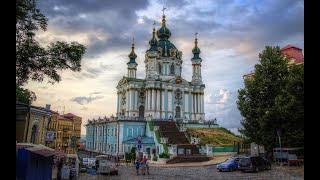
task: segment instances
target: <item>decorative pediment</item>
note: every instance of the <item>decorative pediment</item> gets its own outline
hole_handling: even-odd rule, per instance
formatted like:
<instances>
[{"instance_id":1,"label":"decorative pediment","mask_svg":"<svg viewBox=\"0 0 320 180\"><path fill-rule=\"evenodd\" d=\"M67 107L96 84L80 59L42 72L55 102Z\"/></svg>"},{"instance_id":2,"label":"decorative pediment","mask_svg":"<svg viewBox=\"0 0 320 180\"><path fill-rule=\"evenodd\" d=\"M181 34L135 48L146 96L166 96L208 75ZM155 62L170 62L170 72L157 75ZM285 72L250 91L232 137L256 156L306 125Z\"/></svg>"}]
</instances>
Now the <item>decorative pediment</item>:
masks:
<instances>
[{"instance_id":1,"label":"decorative pediment","mask_svg":"<svg viewBox=\"0 0 320 180\"><path fill-rule=\"evenodd\" d=\"M188 85L190 83L188 81L179 76L178 76L174 78L173 77L170 81L169 79L169 83L180 84L184 85Z\"/></svg>"},{"instance_id":2,"label":"decorative pediment","mask_svg":"<svg viewBox=\"0 0 320 180\"><path fill-rule=\"evenodd\" d=\"M172 57L176 57L177 53L177 50L175 49L170 49L170 56Z\"/></svg>"},{"instance_id":3,"label":"decorative pediment","mask_svg":"<svg viewBox=\"0 0 320 180\"><path fill-rule=\"evenodd\" d=\"M117 87L119 87L123 85L123 84L127 84L127 82L128 82L126 77L123 77L118 83Z\"/></svg>"}]
</instances>

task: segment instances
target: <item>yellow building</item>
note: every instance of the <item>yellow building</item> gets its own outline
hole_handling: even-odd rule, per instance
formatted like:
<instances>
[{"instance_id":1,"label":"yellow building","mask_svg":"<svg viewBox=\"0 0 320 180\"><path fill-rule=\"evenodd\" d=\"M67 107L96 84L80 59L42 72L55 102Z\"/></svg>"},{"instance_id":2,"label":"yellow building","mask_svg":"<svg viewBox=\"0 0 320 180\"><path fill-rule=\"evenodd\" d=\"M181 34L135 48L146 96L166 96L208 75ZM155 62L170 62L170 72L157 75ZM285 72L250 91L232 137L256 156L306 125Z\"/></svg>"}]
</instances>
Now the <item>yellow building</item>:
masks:
<instances>
[{"instance_id":1,"label":"yellow building","mask_svg":"<svg viewBox=\"0 0 320 180\"><path fill-rule=\"evenodd\" d=\"M51 120L48 127L48 131L53 132L54 136L53 140L47 143L48 146L54 149L61 150L68 154L74 154L76 149L71 147L72 139L73 136L77 137L76 145L80 145L80 140L81 128L82 118L77 116L70 113L64 115L60 115L56 112L52 112Z\"/></svg>"},{"instance_id":2,"label":"yellow building","mask_svg":"<svg viewBox=\"0 0 320 180\"><path fill-rule=\"evenodd\" d=\"M20 102L16 102L16 141L19 143L24 143L43 144L44 146L45 142L46 132L50 117L51 116L50 105L46 105L46 108L29 105Z\"/></svg>"}]
</instances>

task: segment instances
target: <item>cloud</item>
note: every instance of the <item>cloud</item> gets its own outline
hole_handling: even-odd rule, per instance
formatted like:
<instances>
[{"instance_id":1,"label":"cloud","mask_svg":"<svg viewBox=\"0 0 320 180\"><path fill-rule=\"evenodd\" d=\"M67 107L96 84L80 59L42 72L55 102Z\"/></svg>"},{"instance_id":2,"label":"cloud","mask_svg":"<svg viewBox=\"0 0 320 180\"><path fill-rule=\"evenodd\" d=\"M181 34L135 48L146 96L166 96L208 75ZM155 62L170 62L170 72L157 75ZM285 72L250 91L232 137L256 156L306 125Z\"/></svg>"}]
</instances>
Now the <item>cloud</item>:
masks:
<instances>
[{"instance_id":1,"label":"cloud","mask_svg":"<svg viewBox=\"0 0 320 180\"><path fill-rule=\"evenodd\" d=\"M207 118L216 117L220 125L229 128L239 128L241 116L237 108L236 102L238 89L243 87L243 75L252 71L258 60L258 55L266 45L283 45L291 44L304 48L304 6L302 0L263 0L259 1L243 0L172 0L165 1L167 26L172 34L170 40L177 48L183 52L183 61L182 76L190 82L192 75L192 68L191 61L194 42L194 33L198 32L198 45L201 50L202 66L202 79L206 86L205 91L205 111ZM50 103L54 106L70 105L69 109L86 119L105 114L115 114L116 108L116 86L118 82L127 72L128 53L130 53L132 37L135 36L135 49L137 56L137 78L145 78L145 66L144 62L145 52L149 46L148 42L152 35L152 24L155 19L157 30L161 23L163 0L121 0L115 1L93 0L79 0L75 1L67 0L48 0L39 2L39 8L49 19L47 32L37 32L36 39L45 46L54 41L77 41L87 46L87 51L82 61L82 72L75 72L63 71L61 82L53 85L31 83L28 87L37 94L36 104L41 105ZM104 96L101 100L94 99ZM85 104L86 108L78 105ZM111 105L106 107L106 103ZM49 88L40 88L45 86Z\"/></svg>"},{"instance_id":2,"label":"cloud","mask_svg":"<svg viewBox=\"0 0 320 180\"><path fill-rule=\"evenodd\" d=\"M218 124L223 127L230 128L235 128L240 127L240 122L241 116L237 108L236 99L237 101L237 92L231 92L230 90L224 89L215 89L212 93L208 94L205 101L205 105L206 115L208 119L210 119L217 118Z\"/></svg>"},{"instance_id":3,"label":"cloud","mask_svg":"<svg viewBox=\"0 0 320 180\"><path fill-rule=\"evenodd\" d=\"M88 104L93 101L98 100L103 98L105 96L100 96L90 97L92 96L87 97L83 96L78 96L80 97L75 97L70 100L74 102L75 102L81 105Z\"/></svg>"}]
</instances>

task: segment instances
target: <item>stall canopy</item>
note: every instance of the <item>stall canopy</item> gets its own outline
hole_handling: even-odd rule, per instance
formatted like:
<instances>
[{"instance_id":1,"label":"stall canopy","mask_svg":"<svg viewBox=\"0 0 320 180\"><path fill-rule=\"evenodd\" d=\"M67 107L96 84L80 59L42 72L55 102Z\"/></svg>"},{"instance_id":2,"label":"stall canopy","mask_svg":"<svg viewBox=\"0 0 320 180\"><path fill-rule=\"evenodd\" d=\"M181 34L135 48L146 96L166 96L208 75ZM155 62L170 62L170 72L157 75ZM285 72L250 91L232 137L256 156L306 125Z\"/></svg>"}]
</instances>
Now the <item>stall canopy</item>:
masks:
<instances>
[{"instance_id":1,"label":"stall canopy","mask_svg":"<svg viewBox=\"0 0 320 180\"><path fill-rule=\"evenodd\" d=\"M52 175L53 156L57 154L58 152L53 149L47 147L43 145L28 144L24 143L20 143L16 145L16 179L19 180L34 180L47 179L51 179Z\"/></svg>"}]
</instances>

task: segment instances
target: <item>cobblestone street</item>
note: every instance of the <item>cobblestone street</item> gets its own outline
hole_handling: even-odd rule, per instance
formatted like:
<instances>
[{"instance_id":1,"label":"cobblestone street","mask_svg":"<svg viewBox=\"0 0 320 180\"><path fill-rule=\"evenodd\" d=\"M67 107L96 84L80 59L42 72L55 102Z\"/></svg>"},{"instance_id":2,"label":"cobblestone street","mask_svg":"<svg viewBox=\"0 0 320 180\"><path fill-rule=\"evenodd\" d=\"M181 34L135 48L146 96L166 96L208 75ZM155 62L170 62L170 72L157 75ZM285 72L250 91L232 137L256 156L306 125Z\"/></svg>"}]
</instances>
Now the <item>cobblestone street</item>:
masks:
<instances>
[{"instance_id":1,"label":"cobblestone street","mask_svg":"<svg viewBox=\"0 0 320 180\"><path fill-rule=\"evenodd\" d=\"M136 176L134 166L121 166L119 169L119 176L92 175L86 174L81 174L79 180L91 180L114 179L167 179L176 179L174 180L183 179L191 180L218 179L244 179L267 180L271 179L274 180L299 180L304 179L303 167L298 168L296 167L282 167L276 166L272 168L272 170L267 171L263 171L256 173L244 173L239 171L231 172L218 172L215 165L209 165L211 166L197 167L172 167L168 168L162 167L150 167L150 175L142 175Z\"/></svg>"}]
</instances>

